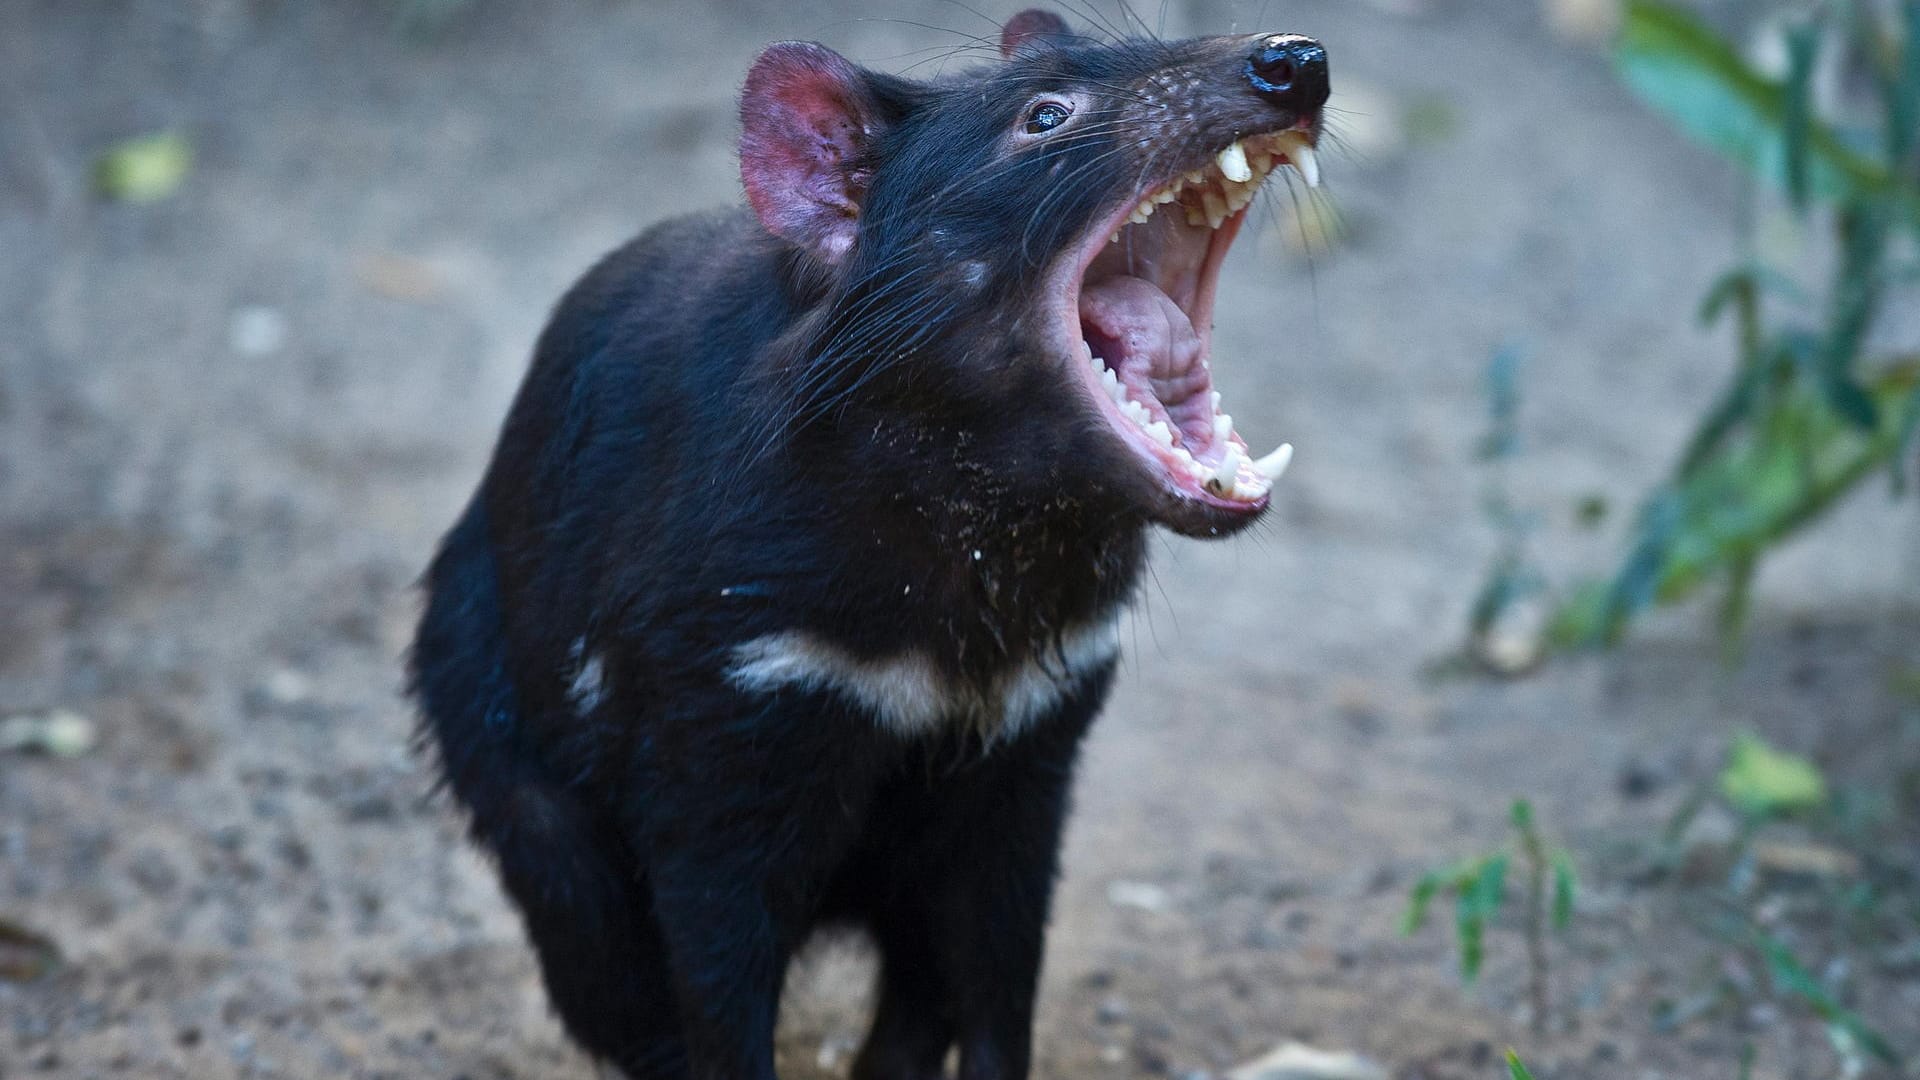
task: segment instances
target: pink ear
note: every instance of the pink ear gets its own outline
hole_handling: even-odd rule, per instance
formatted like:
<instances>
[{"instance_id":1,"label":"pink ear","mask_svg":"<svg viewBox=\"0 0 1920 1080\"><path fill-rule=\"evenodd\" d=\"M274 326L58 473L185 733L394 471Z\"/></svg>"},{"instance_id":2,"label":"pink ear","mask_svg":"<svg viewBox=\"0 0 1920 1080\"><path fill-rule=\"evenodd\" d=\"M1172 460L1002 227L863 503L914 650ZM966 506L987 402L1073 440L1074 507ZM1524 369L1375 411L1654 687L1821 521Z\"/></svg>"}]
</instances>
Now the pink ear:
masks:
<instances>
[{"instance_id":1,"label":"pink ear","mask_svg":"<svg viewBox=\"0 0 1920 1080\"><path fill-rule=\"evenodd\" d=\"M1071 31L1063 19L1055 13L1040 9L1026 9L1012 16L1003 27L1000 48L1003 57L1011 58L1024 47L1043 45L1048 38L1065 38L1071 36Z\"/></svg>"},{"instance_id":2,"label":"pink ear","mask_svg":"<svg viewBox=\"0 0 1920 1080\"><path fill-rule=\"evenodd\" d=\"M830 49L813 43L781 42L764 49L749 72L742 98L741 174L749 201L767 229L832 264L841 260L854 241L860 208L869 177L860 160L875 130L875 109L859 69Z\"/></svg>"}]
</instances>

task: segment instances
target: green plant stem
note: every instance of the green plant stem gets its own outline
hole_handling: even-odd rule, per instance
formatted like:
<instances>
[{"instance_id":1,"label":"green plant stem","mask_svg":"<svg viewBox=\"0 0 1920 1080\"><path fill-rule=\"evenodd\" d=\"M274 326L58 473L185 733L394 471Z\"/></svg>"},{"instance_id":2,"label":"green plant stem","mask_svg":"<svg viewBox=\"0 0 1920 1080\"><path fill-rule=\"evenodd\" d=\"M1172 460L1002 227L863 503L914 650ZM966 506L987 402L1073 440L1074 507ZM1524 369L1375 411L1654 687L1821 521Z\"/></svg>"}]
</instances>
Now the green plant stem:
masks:
<instances>
[{"instance_id":1,"label":"green plant stem","mask_svg":"<svg viewBox=\"0 0 1920 1080\"><path fill-rule=\"evenodd\" d=\"M1546 1034L1549 1003L1548 966L1545 936L1548 859L1538 833L1529 817L1520 829L1521 844L1528 871L1525 934L1527 945L1529 973L1529 990L1532 1012L1530 1023L1531 1031L1537 1039Z\"/></svg>"}]
</instances>

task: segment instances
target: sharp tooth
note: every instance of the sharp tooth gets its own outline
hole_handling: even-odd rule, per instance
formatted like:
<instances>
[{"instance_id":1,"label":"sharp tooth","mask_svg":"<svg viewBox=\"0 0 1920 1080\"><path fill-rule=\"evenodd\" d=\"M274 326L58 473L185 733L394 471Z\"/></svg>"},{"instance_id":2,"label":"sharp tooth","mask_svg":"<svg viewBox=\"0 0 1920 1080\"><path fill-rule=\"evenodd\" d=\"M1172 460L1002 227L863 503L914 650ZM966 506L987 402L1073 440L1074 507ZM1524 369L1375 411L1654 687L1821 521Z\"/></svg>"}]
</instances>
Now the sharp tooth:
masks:
<instances>
[{"instance_id":1,"label":"sharp tooth","mask_svg":"<svg viewBox=\"0 0 1920 1080\"><path fill-rule=\"evenodd\" d=\"M1228 180L1236 182L1244 182L1251 179L1252 174L1245 152L1240 143L1235 142L1217 154L1216 162L1221 171Z\"/></svg>"},{"instance_id":2,"label":"sharp tooth","mask_svg":"<svg viewBox=\"0 0 1920 1080\"><path fill-rule=\"evenodd\" d=\"M1107 372L1108 369L1102 357L1090 356L1089 359L1091 364L1100 372Z\"/></svg>"},{"instance_id":3,"label":"sharp tooth","mask_svg":"<svg viewBox=\"0 0 1920 1080\"><path fill-rule=\"evenodd\" d=\"M1167 424L1163 421L1156 421L1146 426L1147 434L1156 442L1167 448L1171 448L1173 444L1172 434Z\"/></svg>"},{"instance_id":4,"label":"sharp tooth","mask_svg":"<svg viewBox=\"0 0 1920 1080\"><path fill-rule=\"evenodd\" d=\"M1151 197L1151 201L1156 205L1169 203L1174 201L1177 197L1177 189L1169 187L1156 192Z\"/></svg>"},{"instance_id":5,"label":"sharp tooth","mask_svg":"<svg viewBox=\"0 0 1920 1080\"><path fill-rule=\"evenodd\" d=\"M1123 407L1123 411L1132 421L1144 428L1148 421L1149 414L1145 407L1135 401L1128 399Z\"/></svg>"},{"instance_id":6,"label":"sharp tooth","mask_svg":"<svg viewBox=\"0 0 1920 1080\"><path fill-rule=\"evenodd\" d=\"M1219 494L1231 494L1234 490L1235 478L1244 459L1243 455L1237 446L1229 446L1225 455L1220 463L1213 471L1208 481L1208 486Z\"/></svg>"},{"instance_id":7,"label":"sharp tooth","mask_svg":"<svg viewBox=\"0 0 1920 1080\"><path fill-rule=\"evenodd\" d=\"M1210 398L1212 410L1216 413L1219 413L1222 400L1220 391L1210 391Z\"/></svg>"},{"instance_id":8,"label":"sharp tooth","mask_svg":"<svg viewBox=\"0 0 1920 1080\"><path fill-rule=\"evenodd\" d=\"M1205 220L1210 228L1217 229L1229 214L1224 199L1216 190L1209 189L1203 193L1203 202L1205 213Z\"/></svg>"},{"instance_id":9,"label":"sharp tooth","mask_svg":"<svg viewBox=\"0 0 1920 1080\"><path fill-rule=\"evenodd\" d=\"M1315 150L1302 140L1289 151L1289 156L1302 175L1309 188L1317 188L1320 181L1320 173Z\"/></svg>"},{"instance_id":10,"label":"sharp tooth","mask_svg":"<svg viewBox=\"0 0 1920 1080\"><path fill-rule=\"evenodd\" d=\"M1228 439L1233 429L1233 422L1230 415L1222 413L1215 416L1213 420L1213 434L1215 442L1222 442Z\"/></svg>"},{"instance_id":11,"label":"sharp tooth","mask_svg":"<svg viewBox=\"0 0 1920 1080\"><path fill-rule=\"evenodd\" d=\"M1253 462L1254 467L1270 481L1276 481L1282 476L1290 463L1293 453L1293 448L1289 442L1280 446L1270 454Z\"/></svg>"}]
</instances>

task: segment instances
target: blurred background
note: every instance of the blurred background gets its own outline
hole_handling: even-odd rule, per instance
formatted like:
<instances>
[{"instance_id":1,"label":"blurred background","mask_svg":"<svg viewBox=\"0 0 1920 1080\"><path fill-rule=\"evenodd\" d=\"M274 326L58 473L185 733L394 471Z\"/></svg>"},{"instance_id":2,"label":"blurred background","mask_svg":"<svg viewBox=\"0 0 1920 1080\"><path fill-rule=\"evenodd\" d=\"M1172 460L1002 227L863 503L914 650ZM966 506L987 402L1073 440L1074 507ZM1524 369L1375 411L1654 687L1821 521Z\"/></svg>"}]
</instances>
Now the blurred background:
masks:
<instances>
[{"instance_id":1,"label":"blurred background","mask_svg":"<svg viewBox=\"0 0 1920 1080\"><path fill-rule=\"evenodd\" d=\"M1281 187L1255 208L1223 281L1214 359L1249 441L1299 447L1265 528L1228 544L1165 540L1135 618L1121 688L1086 749L1045 976L1036 1075L1081 1078L1847 1077L1920 1075L1920 538L1914 510L1919 206L1920 18L1913 0L1665 4L1586 0L1075 0L1060 10L1094 33L1303 31L1328 45L1335 85L1322 191ZM931 76L966 63L1016 5L938 0L830 2L8 0L0 20L0 1078L595 1077L550 1018L516 920L411 746L400 661L418 604L411 583L475 482L546 310L589 261L654 220L739 199L733 95L755 51L774 38L815 38L874 68ZM780 1046L789 1077L841 1075L862 1030L868 968L857 947L827 945L794 976Z\"/></svg>"}]
</instances>

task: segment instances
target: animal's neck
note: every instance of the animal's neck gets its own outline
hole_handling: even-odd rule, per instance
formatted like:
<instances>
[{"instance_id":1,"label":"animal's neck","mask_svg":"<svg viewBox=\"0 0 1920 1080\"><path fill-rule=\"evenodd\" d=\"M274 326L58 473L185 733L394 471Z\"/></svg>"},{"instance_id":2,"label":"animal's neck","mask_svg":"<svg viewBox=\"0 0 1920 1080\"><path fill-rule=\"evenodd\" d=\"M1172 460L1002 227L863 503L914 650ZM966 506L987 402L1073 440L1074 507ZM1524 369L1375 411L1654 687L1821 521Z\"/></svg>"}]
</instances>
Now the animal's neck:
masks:
<instances>
[{"instance_id":1,"label":"animal's neck","mask_svg":"<svg viewBox=\"0 0 1920 1080\"><path fill-rule=\"evenodd\" d=\"M1130 597L1143 564L1145 527L1127 515L1036 482L1036 465L995 460L980 448L998 444L962 428L869 422L800 444L801 453L816 452L808 470L838 476L837 528L847 532L841 577L866 597L884 636L873 644L924 647L935 662L957 677L990 682L1008 669L1058 649L1063 638L1111 621Z\"/></svg>"}]
</instances>

